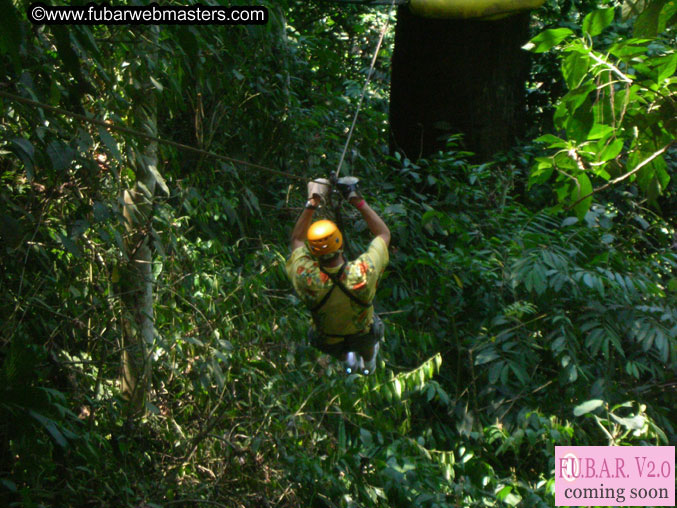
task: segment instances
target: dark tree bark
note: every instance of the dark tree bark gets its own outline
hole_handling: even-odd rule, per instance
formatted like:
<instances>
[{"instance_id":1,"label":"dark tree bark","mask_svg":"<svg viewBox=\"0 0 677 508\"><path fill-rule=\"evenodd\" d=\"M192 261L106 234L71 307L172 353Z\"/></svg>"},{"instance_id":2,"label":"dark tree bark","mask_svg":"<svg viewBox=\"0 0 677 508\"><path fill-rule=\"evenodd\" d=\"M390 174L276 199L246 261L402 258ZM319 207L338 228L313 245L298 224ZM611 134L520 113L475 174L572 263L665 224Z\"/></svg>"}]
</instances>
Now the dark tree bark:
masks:
<instances>
[{"instance_id":1,"label":"dark tree bark","mask_svg":"<svg viewBox=\"0 0 677 508\"><path fill-rule=\"evenodd\" d=\"M449 134L460 133L464 134L464 147L475 153L478 160L485 160L497 152L508 149L523 132L525 108L525 83L528 76L528 54L520 48L528 39L529 13L522 13L498 20L470 20L428 19L413 15L405 5L398 12L392 70L390 106L391 151L400 151L413 160L430 155L445 147Z\"/></svg>"}]
</instances>

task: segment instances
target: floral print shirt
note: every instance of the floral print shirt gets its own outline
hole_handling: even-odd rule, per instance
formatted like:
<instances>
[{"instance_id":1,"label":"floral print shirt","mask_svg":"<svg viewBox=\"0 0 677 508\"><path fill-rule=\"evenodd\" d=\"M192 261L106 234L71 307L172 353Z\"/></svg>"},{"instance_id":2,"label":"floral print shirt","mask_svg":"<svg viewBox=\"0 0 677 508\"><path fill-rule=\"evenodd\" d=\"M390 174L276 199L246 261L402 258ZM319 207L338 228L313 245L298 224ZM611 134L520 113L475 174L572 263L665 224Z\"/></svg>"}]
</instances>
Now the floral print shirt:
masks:
<instances>
[{"instance_id":1,"label":"floral print shirt","mask_svg":"<svg viewBox=\"0 0 677 508\"><path fill-rule=\"evenodd\" d=\"M318 330L325 335L348 335L366 332L373 321L373 307L364 307L353 301L337 287L322 307L313 313L313 320ZM371 302L374 298L379 280L389 260L387 245L382 238L376 237L370 244L367 250L355 260L347 263L339 281L360 300L366 303ZM298 296L308 308L312 308L322 300L327 292L331 290L333 283L329 277L320 270L318 262L304 245L294 250L286 264L286 271ZM328 273L338 273L341 265L334 267L324 267Z\"/></svg>"}]
</instances>

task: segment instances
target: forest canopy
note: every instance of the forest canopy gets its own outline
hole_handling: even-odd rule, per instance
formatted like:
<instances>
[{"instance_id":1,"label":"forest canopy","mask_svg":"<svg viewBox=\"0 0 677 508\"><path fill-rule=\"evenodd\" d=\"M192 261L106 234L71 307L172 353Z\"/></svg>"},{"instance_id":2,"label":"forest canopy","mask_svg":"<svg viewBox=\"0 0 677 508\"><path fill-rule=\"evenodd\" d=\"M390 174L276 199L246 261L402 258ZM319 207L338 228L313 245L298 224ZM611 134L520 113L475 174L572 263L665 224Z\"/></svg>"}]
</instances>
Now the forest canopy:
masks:
<instances>
[{"instance_id":1,"label":"forest canopy","mask_svg":"<svg viewBox=\"0 0 677 508\"><path fill-rule=\"evenodd\" d=\"M523 16L528 36L515 45L526 66L510 106L522 121L508 148L492 153L471 149L475 139L492 140L442 123L439 149L421 154L399 150L391 138L391 69L403 2L279 1L229 2L228 6L262 6L269 13L266 24L217 25L32 24L27 17L29 1L0 0L0 321L0 505L32 507L246 507L553 506L556 445L677 445L677 183L677 62L674 0L550 0ZM338 166L358 104L361 108L340 171L359 178L361 192L391 229L390 264L379 286L375 307L387 327L376 371L369 377L342 374L339 364L306 343L310 315L293 292L284 270L290 231L305 202L307 180L329 176ZM372 239L353 208L340 209L352 252L362 251ZM446 63L461 66L452 46L444 48ZM489 81L467 84L478 91L499 86ZM482 128L498 121L486 112Z\"/></svg>"}]
</instances>

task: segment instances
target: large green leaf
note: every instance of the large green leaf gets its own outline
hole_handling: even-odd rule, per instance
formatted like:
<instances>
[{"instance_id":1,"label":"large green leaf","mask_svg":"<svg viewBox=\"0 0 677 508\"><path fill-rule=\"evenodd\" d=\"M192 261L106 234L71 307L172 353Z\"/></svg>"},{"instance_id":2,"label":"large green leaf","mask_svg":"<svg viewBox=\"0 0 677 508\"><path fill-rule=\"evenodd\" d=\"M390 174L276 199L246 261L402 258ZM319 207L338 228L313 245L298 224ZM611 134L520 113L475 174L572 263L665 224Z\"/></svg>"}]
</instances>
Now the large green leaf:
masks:
<instances>
[{"instance_id":1,"label":"large green leaf","mask_svg":"<svg viewBox=\"0 0 677 508\"><path fill-rule=\"evenodd\" d=\"M584 33L585 33L592 37L598 35L608 26L613 22L615 11L614 7L595 11L585 16L582 27Z\"/></svg>"},{"instance_id":2,"label":"large green leaf","mask_svg":"<svg viewBox=\"0 0 677 508\"><path fill-rule=\"evenodd\" d=\"M542 32L533 38L526 44L522 47L526 50L536 53L542 53L547 51L557 45L571 35L573 35L573 31L567 28L557 28L555 29L549 29Z\"/></svg>"},{"instance_id":3,"label":"large green leaf","mask_svg":"<svg viewBox=\"0 0 677 508\"><path fill-rule=\"evenodd\" d=\"M570 90L575 89L580 86L583 80L589 71L591 60L588 55L578 52L571 52L562 60L562 73L565 79L566 84Z\"/></svg>"}]
</instances>

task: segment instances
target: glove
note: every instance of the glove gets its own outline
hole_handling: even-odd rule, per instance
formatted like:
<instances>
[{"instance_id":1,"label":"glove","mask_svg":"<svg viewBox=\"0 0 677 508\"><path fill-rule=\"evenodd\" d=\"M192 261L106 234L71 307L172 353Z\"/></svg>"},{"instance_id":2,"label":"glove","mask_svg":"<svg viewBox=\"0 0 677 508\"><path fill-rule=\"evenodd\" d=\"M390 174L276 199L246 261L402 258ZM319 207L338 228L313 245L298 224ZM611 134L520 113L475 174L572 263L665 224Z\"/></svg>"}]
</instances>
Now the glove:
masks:
<instances>
[{"instance_id":1,"label":"glove","mask_svg":"<svg viewBox=\"0 0 677 508\"><path fill-rule=\"evenodd\" d=\"M308 198L309 200L314 197L321 201L325 201L328 194L330 187L330 183L328 179L323 178L319 178L312 181L308 182L307 188L308 192Z\"/></svg>"},{"instance_id":2,"label":"glove","mask_svg":"<svg viewBox=\"0 0 677 508\"><path fill-rule=\"evenodd\" d=\"M358 191L358 178L351 176L345 176L338 179L337 184L337 188L345 200L349 200L353 198L357 198L361 197Z\"/></svg>"}]
</instances>

